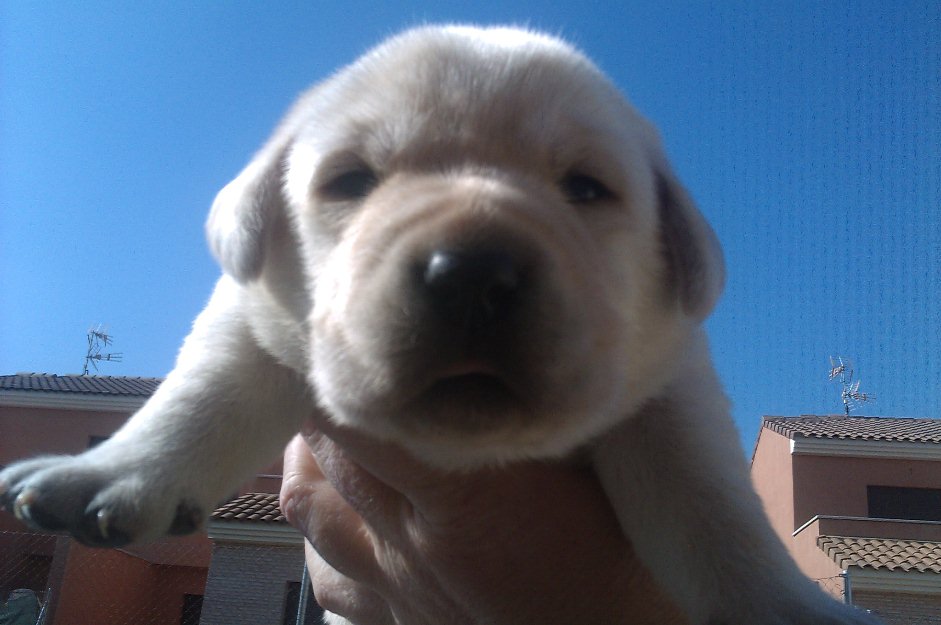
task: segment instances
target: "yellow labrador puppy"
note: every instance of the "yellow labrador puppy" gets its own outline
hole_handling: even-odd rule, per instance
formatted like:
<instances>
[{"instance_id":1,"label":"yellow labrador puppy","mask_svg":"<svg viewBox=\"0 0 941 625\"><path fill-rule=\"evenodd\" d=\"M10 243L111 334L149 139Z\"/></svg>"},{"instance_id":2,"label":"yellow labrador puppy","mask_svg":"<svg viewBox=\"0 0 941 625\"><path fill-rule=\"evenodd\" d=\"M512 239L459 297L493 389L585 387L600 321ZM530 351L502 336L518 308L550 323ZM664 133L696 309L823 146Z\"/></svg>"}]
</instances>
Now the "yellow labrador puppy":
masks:
<instances>
[{"instance_id":1,"label":"yellow labrador puppy","mask_svg":"<svg viewBox=\"0 0 941 625\"><path fill-rule=\"evenodd\" d=\"M67 529L86 544L114 545L194 530L216 503L279 451L313 409L323 410L337 422L403 446L427 462L448 470L581 453L591 461L623 528L654 575L695 625L826 625L871 623L870 617L829 599L799 573L762 515L701 327L723 286L723 263L715 236L672 173L656 133L588 59L558 39L521 30L431 26L396 36L302 97L252 162L219 193L208 220L208 239L225 273L182 348L176 367L147 404L107 442L79 456L40 458L13 465L0 474L3 501L23 520L47 529Z\"/></svg>"}]
</instances>

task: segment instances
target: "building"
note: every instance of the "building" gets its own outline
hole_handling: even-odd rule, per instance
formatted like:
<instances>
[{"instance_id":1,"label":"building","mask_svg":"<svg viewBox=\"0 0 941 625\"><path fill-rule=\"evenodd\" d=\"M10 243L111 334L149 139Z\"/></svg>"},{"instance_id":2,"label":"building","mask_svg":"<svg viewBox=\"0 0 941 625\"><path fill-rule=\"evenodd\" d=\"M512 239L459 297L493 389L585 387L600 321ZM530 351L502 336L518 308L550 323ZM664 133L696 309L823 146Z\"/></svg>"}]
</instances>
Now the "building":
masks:
<instances>
[{"instance_id":1,"label":"building","mask_svg":"<svg viewBox=\"0 0 941 625\"><path fill-rule=\"evenodd\" d=\"M752 459L752 477L775 529L803 571L830 592L878 613L891 625L938 625L941 621L941 420L805 416L764 418ZM218 625L295 624L302 594L303 544L300 535L287 525L277 506L281 468L278 460L229 502L214 512L207 533L114 550L87 549L66 537L36 533L0 510L0 604L16 591L30 590L43 601L47 625L151 624L156 625ZM46 453L78 453L108 438L154 391L162 380L151 378L17 374L0 377L0 466L28 456ZM305 623L316 623L320 610L308 596Z\"/></svg>"},{"instance_id":2,"label":"building","mask_svg":"<svg viewBox=\"0 0 941 625\"><path fill-rule=\"evenodd\" d=\"M803 572L833 594L880 615L890 625L938 625L941 621L941 419L921 419L825 416L764 417L752 458L752 478L773 526Z\"/></svg>"},{"instance_id":3,"label":"building","mask_svg":"<svg viewBox=\"0 0 941 625\"><path fill-rule=\"evenodd\" d=\"M303 544L300 535L289 527L276 507L281 474L280 458L241 490L241 496L215 512L205 533L119 549L88 549L67 537L36 533L0 510L0 606L16 590L30 590L43 601L47 625L151 624L156 625L295 623L303 566ZM79 453L107 438L146 401L161 383L161 379L76 375L18 374L0 376L0 466L35 454ZM315 603L308 612L316 615Z\"/></svg>"},{"instance_id":4,"label":"building","mask_svg":"<svg viewBox=\"0 0 941 625\"><path fill-rule=\"evenodd\" d=\"M208 576L200 625L256 625L262 623L294 625L298 622L298 608L301 595L301 575L304 565L303 539L286 521L279 508L277 494L248 493L238 497L215 511L208 528L208 534L213 543L212 560ZM322 624L323 612L308 591L302 623L308 625ZM259 600L272 597L277 600Z\"/></svg>"}]
</instances>

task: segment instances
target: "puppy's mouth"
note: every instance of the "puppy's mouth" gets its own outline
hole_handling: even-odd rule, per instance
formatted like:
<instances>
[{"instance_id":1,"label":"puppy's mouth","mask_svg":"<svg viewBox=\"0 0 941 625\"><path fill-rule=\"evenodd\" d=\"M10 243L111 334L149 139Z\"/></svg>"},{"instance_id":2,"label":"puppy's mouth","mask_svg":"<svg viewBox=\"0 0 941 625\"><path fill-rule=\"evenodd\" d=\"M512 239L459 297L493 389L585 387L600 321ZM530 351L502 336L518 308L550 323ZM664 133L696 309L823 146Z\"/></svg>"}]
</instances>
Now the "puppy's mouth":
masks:
<instances>
[{"instance_id":1,"label":"puppy's mouth","mask_svg":"<svg viewBox=\"0 0 941 625\"><path fill-rule=\"evenodd\" d=\"M432 380L418 398L418 403L429 412L429 416L443 425L442 421L454 426L464 423L465 427L478 427L485 422L505 418L507 414L514 413L519 409L522 399L505 377L494 366L481 362L464 362L448 367Z\"/></svg>"},{"instance_id":2,"label":"puppy's mouth","mask_svg":"<svg viewBox=\"0 0 941 625\"><path fill-rule=\"evenodd\" d=\"M433 382L425 393L440 397L443 401L449 398L456 403L466 399L490 405L492 401L513 395L509 386L496 368L482 361L469 361L448 366Z\"/></svg>"}]
</instances>

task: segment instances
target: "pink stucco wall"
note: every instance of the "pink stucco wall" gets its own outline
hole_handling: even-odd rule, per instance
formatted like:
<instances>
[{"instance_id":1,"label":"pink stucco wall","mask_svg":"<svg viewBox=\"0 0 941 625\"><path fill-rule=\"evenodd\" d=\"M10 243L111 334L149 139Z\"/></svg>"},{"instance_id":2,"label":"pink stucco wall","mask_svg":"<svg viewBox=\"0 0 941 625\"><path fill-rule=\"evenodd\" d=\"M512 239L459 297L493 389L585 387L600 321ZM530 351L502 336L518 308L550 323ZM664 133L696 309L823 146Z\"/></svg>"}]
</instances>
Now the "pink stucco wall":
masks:
<instances>
[{"instance_id":1,"label":"pink stucco wall","mask_svg":"<svg viewBox=\"0 0 941 625\"><path fill-rule=\"evenodd\" d=\"M766 428L761 428L752 463L752 480L776 531L784 539L790 537L793 531L817 515L868 517L867 485L937 488L941 483L941 461L868 458L790 454L790 439Z\"/></svg>"},{"instance_id":2,"label":"pink stucco wall","mask_svg":"<svg viewBox=\"0 0 941 625\"><path fill-rule=\"evenodd\" d=\"M788 542L794 529L794 498L792 460L789 449L789 439L766 428L761 428L752 461L751 474L753 483L774 529L784 543Z\"/></svg>"},{"instance_id":3,"label":"pink stucco wall","mask_svg":"<svg viewBox=\"0 0 941 625\"><path fill-rule=\"evenodd\" d=\"M890 459L797 455L793 457L794 481L801 488L795 488L794 523L798 527L816 515L868 516L867 486L872 485L926 488L938 488L941 483L941 461Z\"/></svg>"},{"instance_id":4,"label":"pink stucco wall","mask_svg":"<svg viewBox=\"0 0 941 625\"><path fill-rule=\"evenodd\" d=\"M74 410L30 407L0 406L0 464L5 465L15 460L41 453L78 453L87 447L89 436L108 436L128 419L129 413L98 411Z\"/></svg>"}]
</instances>

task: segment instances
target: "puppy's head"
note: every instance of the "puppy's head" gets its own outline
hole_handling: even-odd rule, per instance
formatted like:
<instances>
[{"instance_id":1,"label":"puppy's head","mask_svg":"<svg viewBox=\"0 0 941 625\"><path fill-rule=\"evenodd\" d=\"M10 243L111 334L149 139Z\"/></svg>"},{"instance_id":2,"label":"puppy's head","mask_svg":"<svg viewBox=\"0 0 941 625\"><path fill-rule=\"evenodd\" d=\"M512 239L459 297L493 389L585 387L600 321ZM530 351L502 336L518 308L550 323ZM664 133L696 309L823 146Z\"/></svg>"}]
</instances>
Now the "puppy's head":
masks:
<instances>
[{"instance_id":1,"label":"puppy's head","mask_svg":"<svg viewBox=\"0 0 941 625\"><path fill-rule=\"evenodd\" d=\"M451 466L566 453L626 415L668 383L691 332L713 307L724 277L715 236L670 171L655 132L586 58L556 39L519 30L451 27L418 29L394 38L303 97L253 162L218 195L207 226L214 251L226 271L244 283L265 275L305 275L306 284L292 285L313 294L307 325L311 344L309 374L322 404L338 421L395 440L430 461ZM266 271L286 257L272 252L271 228L287 219L300 249L301 272Z\"/></svg>"}]
</instances>

